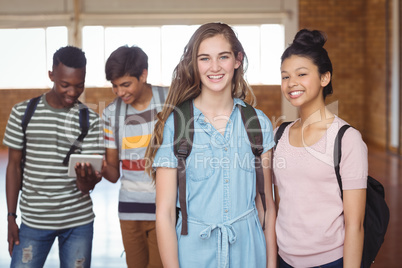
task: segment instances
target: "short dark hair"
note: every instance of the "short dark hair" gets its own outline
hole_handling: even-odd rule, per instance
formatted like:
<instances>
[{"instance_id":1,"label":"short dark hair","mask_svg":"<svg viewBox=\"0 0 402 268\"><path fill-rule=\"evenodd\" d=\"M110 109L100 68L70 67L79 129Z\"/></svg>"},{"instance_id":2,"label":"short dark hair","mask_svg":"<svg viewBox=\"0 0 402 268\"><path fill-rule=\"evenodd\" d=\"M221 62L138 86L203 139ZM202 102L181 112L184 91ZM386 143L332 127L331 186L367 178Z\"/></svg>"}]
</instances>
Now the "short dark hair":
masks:
<instances>
[{"instance_id":1,"label":"short dark hair","mask_svg":"<svg viewBox=\"0 0 402 268\"><path fill-rule=\"evenodd\" d=\"M325 33L317 30L313 30L301 29L296 35L294 39L292 44L284 51L281 58L281 62L293 55L304 57L311 59L318 68L318 70L321 75L327 72L330 72L332 81L332 75L333 70L331 61L326 50L323 46L327 40ZM323 90L323 94L324 100L328 94L332 94L333 90L332 86L332 82L331 80Z\"/></svg>"},{"instance_id":2,"label":"short dark hair","mask_svg":"<svg viewBox=\"0 0 402 268\"><path fill-rule=\"evenodd\" d=\"M129 47L126 45L118 48L113 52L111 54L107 60L105 67L106 79L110 81L127 75L135 77L139 79L142 74L144 70L148 70L148 57L144 51L138 46L133 46Z\"/></svg>"},{"instance_id":3,"label":"short dark hair","mask_svg":"<svg viewBox=\"0 0 402 268\"><path fill-rule=\"evenodd\" d=\"M82 68L86 66L87 61L85 55L85 53L79 48L72 46L66 46L60 48L54 53L53 58L53 66L57 66L61 63L68 67L75 68Z\"/></svg>"}]
</instances>

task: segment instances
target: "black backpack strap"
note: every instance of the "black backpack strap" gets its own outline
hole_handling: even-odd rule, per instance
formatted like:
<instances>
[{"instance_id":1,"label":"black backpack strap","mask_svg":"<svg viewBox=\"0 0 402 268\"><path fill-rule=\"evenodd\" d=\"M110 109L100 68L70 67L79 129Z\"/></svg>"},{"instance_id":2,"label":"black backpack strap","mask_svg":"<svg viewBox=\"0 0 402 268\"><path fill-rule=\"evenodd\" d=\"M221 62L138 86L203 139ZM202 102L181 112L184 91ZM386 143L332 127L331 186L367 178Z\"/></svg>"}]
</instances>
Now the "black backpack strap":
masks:
<instances>
[{"instance_id":1,"label":"black backpack strap","mask_svg":"<svg viewBox=\"0 0 402 268\"><path fill-rule=\"evenodd\" d=\"M276 149L276 147L278 143L278 142L282 136L286 127L291 123L293 122L291 121L287 122L283 122L279 127L277 131L274 136L274 140L275 144L274 149Z\"/></svg>"},{"instance_id":2,"label":"black backpack strap","mask_svg":"<svg viewBox=\"0 0 402 268\"><path fill-rule=\"evenodd\" d=\"M256 112L254 108L249 104L245 103L246 106L238 105L239 109L241 113L242 120L248 136L250 143L252 151L255 157L254 166L255 164L256 178L257 190L260 195L263 207L264 213L264 217L262 229L265 230L265 223L266 203L264 187L264 178L262 164L261 155L263 151L263 137L260 123Z\"/></svg>"},{"instance_id":3,"label":"black backpack strap","mask_svg":"<svg viewBox=\"0 0 402 268\"><path fill-rule=\"evenodd\" d=\"M42 95L31 99L28 103L23 117L21 123L23 135L23 147L22 151L21 164L20 163L21 169L21 181L22 182L24 169L25 165L26 157L26 142L27 144L26 131L27 127L33 115L42 96ZM21 182L21 188L22 187L22 183Z\"/></svg>"},{"instance_id":4,"label":"black backpack strap","mask_svg":"<svg viewBox=\"0 0 402 268\"><path fill-rule=\"evenodd\" d=\"M70 148L70 149L63 161L63 165L67 166L70 158L70 155L76 151L77 149L81 149L83 140L87 134L89 129L89 111L87 107L85 106L79 110L79 122L81 130L81 132L77 139L74 142Z\"/></svg>"},{"instance_id":5,"label":"black backpack strap","mask_svg":"<svg viewBox=\"0 0 402 268\"><path fill-rule=\"evenodd\" d=\"M341 194L341 198L343 199L343 193L342 182L340 174L340 164L342 152L341 153L342 142L342 138L344 134L349 127L352 127L349 125L343 125L339 130L335 139L334 150L334 166L336 175Z\"/></svg>"},{"instance_id":6,"label":"black backpack strap","mask_svg":"<svg viewBox=\"0 0 402 268\"><path fill-rule=\"evenodd\" d=\"M21 124L24 135L24 140L25 138L25 133L27 126L31 119L42 96L42 95L31 99L30 100L27 105Z\"/></svg>"},{"instance_id":7,"label":"black backpack strap","mask_svg":"<svg viewBox=\"0 0 402 268\"><path fill-rule=\"evenodd\" d=\"M186 202L186 159L190 154L192 147L193 140L194 134L194 118L192 98L184 102L178 106L174 110L174 129L175 127L174 136L174 153L178 160L177 174L177 178L179 191L179 198L180 208L182 215L182 226L181 235L188 235L188 224L187 222L188 218Z\"/></svg>"}]
</instances>

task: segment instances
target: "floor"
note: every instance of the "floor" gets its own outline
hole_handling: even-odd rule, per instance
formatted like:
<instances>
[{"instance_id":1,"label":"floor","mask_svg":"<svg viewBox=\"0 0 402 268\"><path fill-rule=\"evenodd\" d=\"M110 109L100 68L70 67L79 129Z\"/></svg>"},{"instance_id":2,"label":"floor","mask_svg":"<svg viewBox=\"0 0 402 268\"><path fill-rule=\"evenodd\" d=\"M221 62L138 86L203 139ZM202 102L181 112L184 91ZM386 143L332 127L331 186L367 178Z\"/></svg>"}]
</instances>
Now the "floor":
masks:
<instances>
[{"instance_id":1,"label":"floor","mask_svg":"<svg viewBox=\"0 0 402 268\"><path fill-rule=\"evenodd\" d=\"M390 222L384 243L372 268L396 268L401 267L402 257L402 198L399 198L399 194L402 194L402 158L369 147L369 174L378 180L382 182L385 188L386 199L389 206L391 215ZM107 268L122 267L126 267L123 246L121 240L120 229L117 214L117 204L119 183L115 184L102 180L96 187L92 195L94 206L94 210L96 215L92 259L92 267ZM8 252L6 220L5 189L5 169L7 162L7 151L0 151L0 194L1 199L0 212L0 220L2 228L0 228L0 267L8 267L10 259ZM58 267L58 257L57 246L54 245L44 267L49 268Z\"/></svg>"}]
</instances>

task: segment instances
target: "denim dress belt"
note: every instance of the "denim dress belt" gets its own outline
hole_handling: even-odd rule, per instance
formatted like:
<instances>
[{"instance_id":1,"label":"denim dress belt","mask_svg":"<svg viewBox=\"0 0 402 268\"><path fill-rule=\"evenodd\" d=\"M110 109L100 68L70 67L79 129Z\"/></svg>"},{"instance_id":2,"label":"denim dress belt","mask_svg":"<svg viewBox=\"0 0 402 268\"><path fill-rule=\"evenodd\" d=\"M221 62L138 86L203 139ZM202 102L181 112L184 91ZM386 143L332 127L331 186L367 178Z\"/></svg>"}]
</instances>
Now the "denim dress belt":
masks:
<instances>
[{"instance_id":1,"label":"denim dress belt","mask_svg":"<svg viewBox=\"0 0 402 268\"><path fill-rule=\"evenodd\" d=\"M223 268L229 268L229 244L235 243L237 239L236 232L232 224L249 216L256 211L255 207L249 210L248 210L239 216L229 221L223 223L217 224L209 224L202 222L196 220L189 217L188 222L190 223L207 226L207 228L202 231L199 235L201 239L209 239L213 230L218 229L218 266L216 267Z\"/></svg>"}]
</instances>

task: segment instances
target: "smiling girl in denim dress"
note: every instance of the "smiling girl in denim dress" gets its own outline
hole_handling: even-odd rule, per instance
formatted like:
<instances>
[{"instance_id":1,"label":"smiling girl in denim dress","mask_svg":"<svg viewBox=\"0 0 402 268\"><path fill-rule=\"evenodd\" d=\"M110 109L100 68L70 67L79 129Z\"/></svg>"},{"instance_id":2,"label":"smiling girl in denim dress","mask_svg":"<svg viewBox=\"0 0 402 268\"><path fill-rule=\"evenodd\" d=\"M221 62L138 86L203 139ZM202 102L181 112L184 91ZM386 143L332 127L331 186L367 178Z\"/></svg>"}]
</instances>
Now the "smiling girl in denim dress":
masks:
<instances>
[{"instance_id":1,"label":"smiling girl in denim dress","mask_svg":"<svg viewBox=\"0 0 402 268\"><path fill-rule=\"evenodd\" d=\"M254 102L254 97L244 78L244 63L246 56L241 44L232 29L228 25L221 23L209 23L198 28L191 38L175 71L164 109L158 116L158 120L146 155L149 162L148 167L156 181L156 223L158 244L164 267L276 267L276 257L277 253L274 227L275 217L270 168L271 150L274 144L271 121L258 109L257 113L263 134L263 160L267 212L264 214L260 197L256 190L256 173L253 164L254 158L238 106L244 106L244 100L246 96ZM176 207L181 207L178 200L177 161L173 150L174 134L173 109L190 98L193 102L194 122L194 133L193 146L186 165L186 195L188 218L188 235L181 234L182 220L181 211L176 225ZM261 227L265 217L265 232Z\"/></svg>"}]
</instances>

